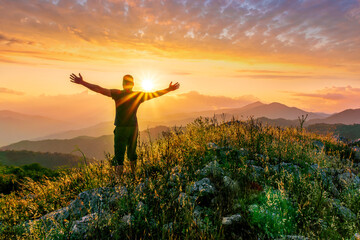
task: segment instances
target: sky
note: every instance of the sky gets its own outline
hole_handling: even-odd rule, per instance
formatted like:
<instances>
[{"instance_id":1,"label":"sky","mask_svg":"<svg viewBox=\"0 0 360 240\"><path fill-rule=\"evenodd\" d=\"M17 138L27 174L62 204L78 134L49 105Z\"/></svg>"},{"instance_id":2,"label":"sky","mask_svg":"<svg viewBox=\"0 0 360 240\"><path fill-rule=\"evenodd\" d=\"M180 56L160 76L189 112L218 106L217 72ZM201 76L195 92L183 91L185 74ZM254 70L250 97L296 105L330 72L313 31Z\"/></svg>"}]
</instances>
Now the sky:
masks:
<instances>
[{"instance_id":1,"label":"sky","mask_svg":"<svg viewBox=\"0 0 360 240\"><path fill-rule=\"evenodd\" d=\"M279 102L311 111L333 113L349 108L360 108L360 0L250 0L159 0L155 1L139 0L0 0L0 108L31 114L47 116L67 121L85 121L89 124L114 118L113 100L89 92L83 87L70 82L69 77L71 73L81 73L86 81L108 88L122 88L122 75L133 74L135 81L135 90L142 90L141 82L149 78L153 81L155 90L166 88L171 81L181 83L180 89L152 102L144 104L142 115L149 117L158 114L238 107L257 101L266 103Z\"/></svg>"}]
</instances>

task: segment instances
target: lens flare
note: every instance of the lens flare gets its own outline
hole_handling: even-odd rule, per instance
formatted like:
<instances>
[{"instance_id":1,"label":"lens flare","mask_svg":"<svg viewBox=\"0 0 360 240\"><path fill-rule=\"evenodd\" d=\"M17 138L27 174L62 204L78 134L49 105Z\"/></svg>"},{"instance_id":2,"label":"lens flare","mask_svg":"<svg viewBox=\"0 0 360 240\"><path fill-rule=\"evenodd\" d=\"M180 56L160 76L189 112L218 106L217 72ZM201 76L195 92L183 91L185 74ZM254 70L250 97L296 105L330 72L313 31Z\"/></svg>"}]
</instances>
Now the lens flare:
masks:
<instances>
[{"instance_id":1,"label":"lens flare","mask_svg":"<svg viewBox=\"0 0 360 240\"><path fill-rule=\"evenodd\" d=\"M142 82L142 87L146 92L151 91L153 90L154 86L153 81L150 79L144 79Z\"/></svg>"}]
</instances>

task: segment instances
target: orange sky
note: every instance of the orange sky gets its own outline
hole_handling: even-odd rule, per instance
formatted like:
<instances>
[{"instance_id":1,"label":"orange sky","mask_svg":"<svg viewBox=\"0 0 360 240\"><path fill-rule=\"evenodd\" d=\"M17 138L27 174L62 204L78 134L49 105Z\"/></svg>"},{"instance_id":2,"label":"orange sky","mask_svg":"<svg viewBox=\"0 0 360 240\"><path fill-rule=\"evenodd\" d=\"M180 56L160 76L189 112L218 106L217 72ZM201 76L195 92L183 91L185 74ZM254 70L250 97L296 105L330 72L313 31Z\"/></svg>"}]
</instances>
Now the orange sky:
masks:
<instances>
[{"instance_id":1,"label":"orange sky","mask_svg":"<svg viewBox=\"0 0 360 240\"><path fill-rule=\"evenodd\" d=\"M110 120L113 116L111 99L101 99L97 95L83 93L85 89L69 82L68 74L81 72L87 81L109 88L121 88L122 75L130 73L135 77L136 89L141 90L141 80L150 74L155 80L155 89L166 88L171 81L182 83L180 90L145 106L143 112L166 111L195 111L228 107L239 107L257 100L267 103L275 101L313 111L334 112L349 108L360 108L360 0L333 1L329 0L250 1L210 0L205 1L185 0L142 1L138 0L0 0L0 109L8 109L26 113L38 114L73 121L76 116L94 122L101 121L100 113L105 112ZM103 104L110 106L102 108Z\"/></svg>"}]
</instances>

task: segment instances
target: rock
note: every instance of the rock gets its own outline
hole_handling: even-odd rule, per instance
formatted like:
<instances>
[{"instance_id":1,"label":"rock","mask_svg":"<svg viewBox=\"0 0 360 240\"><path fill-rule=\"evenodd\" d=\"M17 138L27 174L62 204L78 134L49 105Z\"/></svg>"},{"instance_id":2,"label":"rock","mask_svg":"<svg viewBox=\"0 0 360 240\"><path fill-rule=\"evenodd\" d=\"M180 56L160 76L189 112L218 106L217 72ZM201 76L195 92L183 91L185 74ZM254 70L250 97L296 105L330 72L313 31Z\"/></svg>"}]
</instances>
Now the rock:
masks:
<instances>
[{"instance_id":1,"label":"rock","mask_svg":"<svg viewBox=\"0 0 360 240\"><path fill-rule=\"evenodd\" d=\"M262 154L257 154L256 152L255 157L257 159L266 159L266 157Z\"/></svg>"},{"instance_id":2,"label":"rock","mask_svg":"<svg viewBox=\"0 0 360 240\"><path fill-rule=\"evenodd\" d=\"M322 141L316 140L314 141L312 142L314 143L312 143L314 147L318 150L322 151L325 147L324 143L320 142Z\"/></svg>"},{"instance_id":3,"label":"rock","mask_svg":"<svg viewBox=\"0 0 360 240\"><path fill-rule=\"evenodd\" d=\"M224 176L223 178L223 182L225 187L233 189L237 187L237 182L233 180L229 177L228 176Z\"/></svg>"},{"instance_id":4,"label":"rock","mask_svg":"<svg viewBox=\"0 0 360 240\"><path fill-rule=\"evenodd\" d=\"M194 183L190 188L190 195L193 195L192 199L195 200L196 204L203 206L206 205L210 205L215 194L216 190L214 186L211 183L209 178L205 178L201 180Z\"/></svg>"},{"instance_id":5,"label":"rock","mask_svg":"<svg viewBox=\"0 0 360 240\"><path fill-rule=\"evenodd\" d=\"M336 202L334 202L333 205L333 207L337 209L338 214L343 218L347 220L355 220L357 219L356 214L351 211L351 210L344 206L343 206L340 204Z\"/></svg>"},{"instance_id":6,"label":"rock","mask_svg":"<svg viewBox=\"0 0 360 240\"><path fill-rule=\"evenodd\" d=\"M215 193L215 188L211 183L210 179L208 178L203 178L203 179L196 182L191 186L190 190L190 194L194 195L203 194L208 194L210 195Z\"/></svg>"},{"instance_id":7,"label":"rock","mask_svg":"<svg viewBox=\"0 0 360 240\"><path fill-rule=\"evenodd\" d=\"M216 143L210 142L206 145L211 149L217 150L221 148L215 144Z\"/></svg>"},{"instance_id":8,"label":"rock","mask_svg":"<svg viewBox=\"0 0 360 240\"><path fill-rule=\"evenodd\" d=\"M163 225L163 230L167 232L172 232L173 230L173 223L171 222Z\"/></svg>"},{"instance_id":9,"label":"rock","mask_svg":"<svg viewBox=\"0 0 360 240\"><path fill-rule=\"evenodd\" d=\"M310 165L310 170L315 171L317 171L319 169L319 165L317 164L314 164Z\"/></svg>"},{"instance_id":10,"label":"rock","mask_svg":"<svg viewBox=\"0 0 360 240\"><path fill-rule=\"evenodd\" d=\"M81 238L86 238L86 234L91 227L93 226L94 222L95 221L99 218L98 217L96 213L92 213L83 217L79 220L73 222L72 233L75 234L79 237L79 235L83 237Z\"/></svg>"},{"instance_id":11,"label":"rock","mask_svg":"<svg viewBox=\"0 0 360 240\"><path fill-rule=\"evenodd\" d=\"M342 188L346 188L350 186L354 186L356 187L360 185L360 178L354 174L350 172L345 172L347 173L339 174L338 177L338 181Z\"/></svg>"},{"instance_id":12,"label":"rock","mask_svg":"<svg viewBox=\"0 0 360 240\"><path fill-rule=\"evenodd\" d=\"M235 224L241 222L242 218L240 214L236 214L231 216L225 217L223 217L222 220L222 225L227 225L227 226Z\"/></svg>"},{"instance_id":13,"label":"rock","mask_svg":"<svg viewBox=\"0 0 360 240\"><path fill-rule=\"evenodd\" d=\"M328 180L328 186L327 184L328 191L336 197L337 197L341 194L340 193L331 179Z\"/></svg>"},{"instance_id":14,"label":"rock","mask_svg":"<svg viewBox=\"0 0 360 240\"><path fill-rule=\"evenodd\" d=\"M137 185L134 192L138 194L140 194L144 192L147 187L146 183L144 182L142 182L138 184L138 187ZM148 179L144 180L147 181L147 180Z\"/></svg>"},{"instance_id":15,"label":"rock","mask_svg":"<svg viewBox=\"0 0 360 240\"><path fill-rule=\"evenodd\" d=\"M291 163L281 162L280 164L274 165L270 165L270 168L275 171L282 171L283 169L287 171L288 172L292 173L296 173L296 174L300 173L300 167L298 165Z\"/></svg>"},{"instance_id":16,"label":"rock","mask_svg":"<svg viewBox=\"0 0 360 240\"><path fill-rule=\"evenodd\" d=\"M201 219L201 214L202 208L200 206L196 206L193 212L193 214L192 214L195 219Z\"/></svg>"},{"instance_id":17,"label":"rock","mask_svg":"<svg viewBox=\"0 0 360 240\"><path fill-rule=\"evenodd\" d=\"M295 235L286 235L282 237L277 239L278 240L308 240L308 238L303 236Z\"/></svg>"},{"instance_id":18,"label":"rock","mask_svg":"<svg viewBox=\"0 0 360 240\"><path fill-rule=\"evenodd\" d=\"M253 165L258 166L259 165L259 161L253 160L248 160L245 162L249 165Z\"/></svg>"},{"instance_id":19,"label":"rock","mask_svg":"<svg viewBox=\"0 0 360 240\"><path fill-rule=\"evenodd\" d=\"M252 174L251 172L253 178L255 178L255 179L263 176L265 171L264 170L263 168L258 166L252 165L251 165L248 167L252 170Z\"/></svg>"},{"instance_id":20,"label":"rock","mask_svg":"<svg viewBox=\"0 0 360 240\"><path fill-rule=\"evenodd\" d=\"M238 150L239 156L245 157L243 156L248 156L248 154L249 154L247 149L243 148L241 148Z\"/></svg>"},{"instance_id":21,"label":"rock","mask_svg":"<svg viewBox=\"0 0 360 240\"><path fill-rule=\"evenodd\" d=\"M136 211L143 211L145 206L145 204L141 201L139 201L136 208Z\"/></svg>"},{"instance_id":22,"label":"rock","mask_svg":"<svg viewBox=\"0 0 360 240\"><path fill-rule=\"evenodd\" d=\"M129 226L131 225L131 214L127 214L129 215L124 215L121 220L122 222Z\"/></svg>"},{"instance_id":23,"label":"rock","mask_svg":"<svg viewBox=\"0 0 360 240\"><path fill-rule=\"evenodd\" d=\"M223 169L221 168L219 163L217 161L213 161L213 162L208 163L204 168L200 170L200 175L203 176L207 176L211 175L218 176L223 176L225 174Z\"/></svg>"},{"instance_id":24,"label":"rock","mask_svg":"<svg viewBox=\"0 0 360 240\"><path fill-rule=\"evenodd\" d=\"M57 222L61 222L66 219L69 220L73 220L80 219L79 224L87 219L95 213L99 216L100 215L106 215L109 210L113 207L120 198L124 197L127 193L126 187L117 187L113 188L99 188L86 191L80 193L76 199L71 202L68 206L49 213L34 221L38 221L40 220L50 227ZM88 218L82 218L88 215Z\"/></svg>"}]
</instances>

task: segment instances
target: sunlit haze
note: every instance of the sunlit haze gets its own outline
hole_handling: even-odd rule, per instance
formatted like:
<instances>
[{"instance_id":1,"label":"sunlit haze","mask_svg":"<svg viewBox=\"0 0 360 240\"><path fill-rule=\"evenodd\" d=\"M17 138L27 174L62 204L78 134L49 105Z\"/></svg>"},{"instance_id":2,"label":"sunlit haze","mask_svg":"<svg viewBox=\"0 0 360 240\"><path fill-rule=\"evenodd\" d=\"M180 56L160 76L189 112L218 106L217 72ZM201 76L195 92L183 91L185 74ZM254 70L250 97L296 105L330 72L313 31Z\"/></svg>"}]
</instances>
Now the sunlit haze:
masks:
<instances>
[{"instance_id":1,"label":"sunlit haze","mask_svg":"<svg viewBox=\"0 0 360 240\"><path fill-rule=\"evenodd\" d=\"M149 102L140 107L140 116L145 117L175 113L238 107L257 101L266 103L277 102L311 111L332 113L349 108L360 108L360 0L335 1L331 0L252 1L210 0L206 1L186 0L143 1L137 0L30 0L24 1L0 0L0 108L29 114L46 116L66 121L92 123L114 119L114 107L112 99L89 92L83 87L69 82L70 73L81 73L85 80L109 89L122 89L122 77L126 74L134 75L134 90L151 91L167 88L170 82L178 82L182 85L179 90L161 98ZM154 78L143 78L149 72Z\"/></svg>"}]
</instances>

